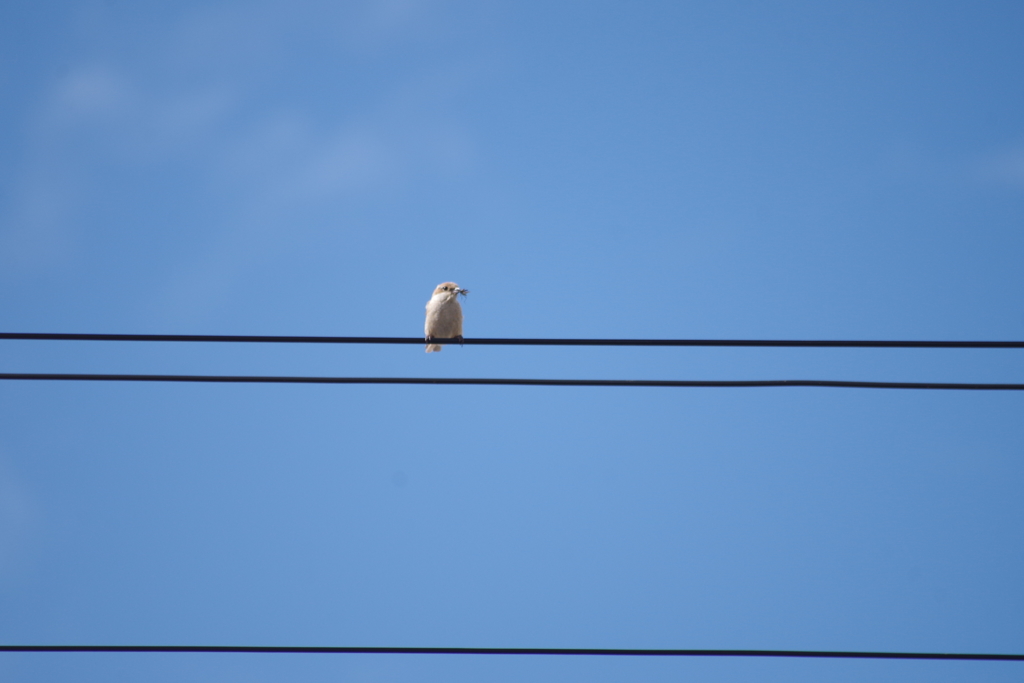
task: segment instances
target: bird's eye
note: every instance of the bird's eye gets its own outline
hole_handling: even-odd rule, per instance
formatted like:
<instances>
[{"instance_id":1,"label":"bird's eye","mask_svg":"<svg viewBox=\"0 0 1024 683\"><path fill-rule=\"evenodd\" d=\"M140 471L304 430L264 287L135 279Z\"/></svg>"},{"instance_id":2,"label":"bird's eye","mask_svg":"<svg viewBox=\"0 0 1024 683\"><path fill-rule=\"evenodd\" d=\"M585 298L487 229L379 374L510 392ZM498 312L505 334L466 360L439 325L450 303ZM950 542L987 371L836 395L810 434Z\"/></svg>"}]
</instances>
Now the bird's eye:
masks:
<instances>
[{"instance_id":1,"label":"bird's eye","mask_svg":"<svg viewBox=\"0 0 1024 683\"><path fill-rule=\"evenodd\" d=\"M446 286L442 288L444 291L448 291L449 288Z\"/></svg>"}]
</instances>

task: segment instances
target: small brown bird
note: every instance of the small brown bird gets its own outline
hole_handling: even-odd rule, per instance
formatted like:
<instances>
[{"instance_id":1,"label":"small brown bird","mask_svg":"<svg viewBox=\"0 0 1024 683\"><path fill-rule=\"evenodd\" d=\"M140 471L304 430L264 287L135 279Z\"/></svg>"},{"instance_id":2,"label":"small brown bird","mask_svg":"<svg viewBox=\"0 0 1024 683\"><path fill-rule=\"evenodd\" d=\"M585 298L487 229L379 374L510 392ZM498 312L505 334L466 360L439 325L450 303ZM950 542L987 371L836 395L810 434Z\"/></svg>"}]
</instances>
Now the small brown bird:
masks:
<instances>
[{"instance_id":1,"label":"small brown bird","mask_svg":"<svg viewBox=\"0 0 1024 683\"><path fill-rule=\"evenodd\" d=\"M443 345L430 343L433 338L452 338L461 340L463 335L463 316L461 306L458 300L458 295L467 295L469 290L461 289L455 282L443 282L436 287L431 298L426 305L425 337L427 342L426 353L441 351Z\"/></svg>"}]
</instances>

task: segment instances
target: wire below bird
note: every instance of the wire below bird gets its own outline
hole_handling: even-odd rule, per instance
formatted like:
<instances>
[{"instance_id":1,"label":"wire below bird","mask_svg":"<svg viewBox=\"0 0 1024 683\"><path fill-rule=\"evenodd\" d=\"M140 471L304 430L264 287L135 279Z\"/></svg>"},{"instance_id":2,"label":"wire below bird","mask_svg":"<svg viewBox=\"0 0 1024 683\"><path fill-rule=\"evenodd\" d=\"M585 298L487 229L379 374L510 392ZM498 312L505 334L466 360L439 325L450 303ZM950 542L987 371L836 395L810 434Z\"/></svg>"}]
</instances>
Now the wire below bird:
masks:
<instances>
[{"instance_id":1,"label":"wire below bird","mask_svg":"<svg viewBox=\"0 0 1024 683\"><path fill-rule=\"evenodd\" d=\"M279 384L470 385L612 387L764 388L773 387L800 387L890 389L999 391L1023 391L1024 384L1012 383L944 383L817 380L671 380L557 379L477 378L324 377L308 376L239 376L128 374L23 373L0 373L0 380L21 381L72 381L139 382L222 383Z\"/></svg>"},{"instance_id":2,"label":"wire below bird","mask_svg":"<svg viewBox=\"0 0 1024 683\"><path fill-rule=\"evenodd\" d=\"M746 657L860 659L994 661L1024 661L1024 655L1018 654L834 651L707 649L621 649L599 648L493 648L475 647L352 647L310 646L196 646L148 645L0 645L0 652L37 652L152 653L233 653L240 654L263 653L296 654L392 654L443 655L500 655L507 656L522 655L573 656Z\"/></svg>"},{"instance_id":3,"label":"wire below bird","mask_svg":"<svg viewBox=\"0 0 1024 683\"><path fill-rule=\"evenodd\" d=\"M741 340L691 339L581 339L507 338L437 338L430 341L439 344L486 345L569 346L640 346L663 347L778 347L859 348L1012 349L1024 348L1024 341L912 341L890 340ZM425 344L422 337L284 336L264 335L190 335L156 334L60 333L0 333L0 340L168 342L349 344Z\"/></svg>"}]
</instances>

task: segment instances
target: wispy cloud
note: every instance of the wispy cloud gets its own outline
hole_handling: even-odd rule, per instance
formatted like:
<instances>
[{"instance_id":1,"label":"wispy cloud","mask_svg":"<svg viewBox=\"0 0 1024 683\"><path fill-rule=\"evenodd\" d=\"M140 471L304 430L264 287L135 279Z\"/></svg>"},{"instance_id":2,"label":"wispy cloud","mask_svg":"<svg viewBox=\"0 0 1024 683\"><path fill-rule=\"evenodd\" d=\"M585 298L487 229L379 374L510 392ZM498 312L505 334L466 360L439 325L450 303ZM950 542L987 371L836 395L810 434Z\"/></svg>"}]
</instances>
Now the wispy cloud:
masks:
<instances>
[{"instance_id":1,"label":"wispy cloud","mask_svg":"<svg viewBox=\"0 0 1024 683\"><path fill-rule=\"evenodd\" d=\"M224 5L183 12L143 42L127 41L98 55L83 54L80 64L53 81L44 98L27 113L29 140L12 173L18 187L7 206L0 208L0 262L3 266L52 273L67 267L89 242L91 225L104 221L105 196L180 195L192 222L179 236L189 247L176 251L178 261L151 311L176 323L205 318L223 306L246 273L276 257L283 246L317 229L308 216L336 209L340 218L355 202L381 201L408 188L471 172L475 157L473 136L454 112L481 67L460 62L445 51L398 72L384 68L369 86L350 94L344 81L323 94L314 87L293 88L293 82L309 67L317 67L319 84L333 68L358 72L367 66L353 55L403 49L402 41L420 44L437 38L438 4L417 0L376 0L352 5L306 4L294 11L282 3L263 3L253 7ZM327 68L309 59L310 40L336 66ZM138 214L134 225L146 226L148 217Z\"/></svg>"},{"instance_id":2,"label":"wispy cloud","mask_svg":"<svg viewBox=\"0 0 1024 683\"><path fill-rule=\"evenodd\" d=\"M38 519L36 506L26 486L16 477L0 455L0 581L6 580L24 566L28 560L29 540Z\"/></svg>"},{"instance_id":3,"label":"wispy cloud","mask_svg":"<svg viewBox=\"0 0 1024 683\"><path fill-rule=\"evenodd\" d=\"M891 147L886 165L889 176L901 182L919 183L957 188L984 186L1001 187L1015 190L1024 189L1024 144L1008 144L996 150L952 153L941 153L935 149L905 141Z\"/></svg>"},{"instance_id":4,"label":"wispy cloud","mask_svg":"<svg viewBox=\"0 0 1024 683\"><path fill-rule=\"evenodd\" d=\"M69 123L74 119L91 116L111 116L124 111L129 103L130 97L127 85L121 76L109 68L99 64L89 64L80 66L64 77L58 80L53 89L50 101L47 106L49 115Z\"/></svg>"},{"instance_id":5,"label":"wispy cloud","mask_svg":"<svg viewBox=\"0 0 1024 683\"><path fill-rule=\"evenodd\" d=\"M110 191L96 169L113 165L138 166L177 156L208 139L218 122L227 114L230 99L222 92L201 91L165 92L147 90L129 77L127 68L90 61L75 68L52 84L41 102L28 109L24 150L19 159L9 160L11 185L0 215L0 263L6 271L50 272L67 266L80 245L84 224L83 212L90 199Z\"/></svg>"},{"instance_id":6,"label":"wispy cloud","mask_svg":"<svg viewBox=\"0 0 1024 683\"><path fill-rule=\"evenodd\" d=\"M1024 191L1024 145L1016 145L999 151L983 157L975 166L975 175L983 181Z\"/></svg>"}]
</instances>

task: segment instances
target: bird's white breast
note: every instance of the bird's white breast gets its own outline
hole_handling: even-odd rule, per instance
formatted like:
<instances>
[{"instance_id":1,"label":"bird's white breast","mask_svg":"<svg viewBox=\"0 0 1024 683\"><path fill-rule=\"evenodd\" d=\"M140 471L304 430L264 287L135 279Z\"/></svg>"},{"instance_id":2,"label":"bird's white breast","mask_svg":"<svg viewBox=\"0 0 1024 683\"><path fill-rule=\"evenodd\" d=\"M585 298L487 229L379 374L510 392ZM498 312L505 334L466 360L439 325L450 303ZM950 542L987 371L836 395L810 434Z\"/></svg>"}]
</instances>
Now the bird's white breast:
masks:
<instances>
[{"instance_id":1,"label":"bird's white breast","mask_svg":"<svg viewBox=\"0 0 1024 683\"><path fill-rule=\"evenodd\" d=\"M454 297L446 296L434 296L427 304L425 330L426 336L444 338L454 338L462 335L462 312L460 304Z\"/></svg>"}]
</instances>

